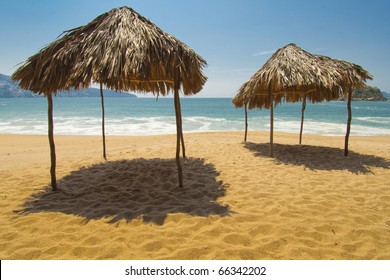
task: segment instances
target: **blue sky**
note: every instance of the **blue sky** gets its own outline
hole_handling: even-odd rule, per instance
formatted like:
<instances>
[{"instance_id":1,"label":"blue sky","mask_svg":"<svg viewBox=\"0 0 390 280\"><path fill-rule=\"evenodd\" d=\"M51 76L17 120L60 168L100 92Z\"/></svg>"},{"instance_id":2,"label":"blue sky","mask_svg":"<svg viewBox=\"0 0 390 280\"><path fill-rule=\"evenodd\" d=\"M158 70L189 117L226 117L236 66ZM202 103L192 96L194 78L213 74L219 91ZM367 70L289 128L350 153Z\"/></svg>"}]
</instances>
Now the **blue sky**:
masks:
<instances>
[{"instance_id":1,"label":"blue sky","mask_svg":"<svg viewBox=\"0 0 390 280\"><path fill-rule=\"evenodd\" d=\"M307 51L349 61L360 65L370 72L375 78L368 83L390 93L390 76L389 72L390 54L390 1L386 0L344 0L329 0L325 1L305 0L190 0L183 1L175 0L126 0L117 1L101 0L2 0L0 15L0 73L10 75L17 69L17 65L49 43L55 40L63 31L86 24L99 15L115 7L129 6L152 21L161 28L184 42L207 60L208 66L205 70L208 80L204 88L197 96L202 97L233 97L243 82L247 80L263 65L273 52L289 43L295 43Z\"/></svg>"}]
</instances>

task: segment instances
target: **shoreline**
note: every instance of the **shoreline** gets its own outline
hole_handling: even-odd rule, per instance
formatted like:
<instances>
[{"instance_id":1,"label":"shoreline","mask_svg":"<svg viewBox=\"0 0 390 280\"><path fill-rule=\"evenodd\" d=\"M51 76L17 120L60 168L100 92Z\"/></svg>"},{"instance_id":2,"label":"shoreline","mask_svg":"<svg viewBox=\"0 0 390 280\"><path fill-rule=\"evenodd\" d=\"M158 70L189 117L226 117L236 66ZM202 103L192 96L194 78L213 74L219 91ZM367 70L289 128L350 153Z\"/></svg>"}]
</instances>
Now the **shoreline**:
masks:
<instances>
[{"instance_id":1,"label":"shoreline","mask_svg":"<svg viewBox=\"0 0 390 280\"><path fill-rule=\"evenodd\" d=\"M173 105L169 100L140 100L129 98L127 102L114 99L106 103L106 136L129 136L174 134L176 130L175 117ZM183 103L183 128L186 133L234 131L242 131L245 127L244 109L236 109L228 99L214 100L189 100ZM71 98L54 104L54 135L92 135L101 136L101 121L100 99L89 100L77 102ZM47 104L40 102L4 102L1 113L3 121L0 127L1 133L6 134L20 133L25 135L32 134L47 135ZM309 104L306 109L306 116L304 126L304 134L312 134L334 136L344 136L346 128L346 107L336 102ZM356 136L363 136L390 135L388 111L388 106L379 102L363 102L353 106L353 115L351 135ZM301 105L297 103L289 103L276 107L274 127L276 131L291 133L299 133L301 120ZM265 110L252 110L248 115L249 130L253 132L258 131L267 131L269 127L269 112Z\"/></svg>"},{"instance_id":2,"label":"shoreline","mask_svg":"<svg viewBox=\"0 0 390 280\"><path fill-rule=\"evenodd\" d=\"M199 134L203 134L208 133L206 134L221 133L232 133L234 134L239 133L244 134L244 130L211 130L209 131L183 131L184 135ZM158 134L142 135L124 135L116 134L118 135L110 134L106 134L105 137L160 137L176 135L176 131L171 133ZM58 136L61 137L101 137L103 136L100 134L58 134L54 133L54 137ZM38 134L32 133L0 133L0 136L47 136L47 133ZM324 134L312 133L308 132L303 134L303 138L305 136L331 137L341 137L341 138L345 137L345 134L332 135ZM350 137L386 137L390 136L390 134L361 135L352 135L351 133ZM255 134L269 134L269 131L267 130L248 129L248 133ZM274 134L296 135L298 138L299 132L295 132L275 131L274 129Z\"/></svg>"},{"instance_id":3,"label":"shoreline","mask_svg":"<svg viewBox=\"0 0 390 280\"><path fill-rule=\"evenodd\" d=\"M58 192L46 191L50 180L49 171L50 159L47 135L26 135L0 134L0 155L3 160L0 170L1 187L0 240L0 259L9 259L323 259L390 259L390 187L390 136L350 136L350 157L343 157L344 136L303 135L303 145L298 146L298 134L274 132L274 159L267 157L269 133L249 131L247 144L243 143L243 131L217 132L184 133L188 160L183 160L184 190L177 187L175 156L176 135L140 136L106 136L108 162L102 159L101 136L67 136L56 135Z\"/></svg>"}]
</instances>

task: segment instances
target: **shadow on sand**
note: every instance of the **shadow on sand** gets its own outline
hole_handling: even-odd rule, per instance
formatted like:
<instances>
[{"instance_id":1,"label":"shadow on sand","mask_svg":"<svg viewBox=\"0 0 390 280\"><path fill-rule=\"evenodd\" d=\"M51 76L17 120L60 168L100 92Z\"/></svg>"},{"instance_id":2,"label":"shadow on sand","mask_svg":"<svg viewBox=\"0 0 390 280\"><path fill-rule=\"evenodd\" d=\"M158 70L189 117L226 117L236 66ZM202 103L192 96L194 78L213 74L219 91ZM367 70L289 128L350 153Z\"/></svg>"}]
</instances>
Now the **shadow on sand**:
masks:
<instances>
[{"instance_id":1,"label":"shadow on sand","mask_svg":"<svg viewBox=\"0 0 390 280\"><path fill-rule=\"evenodd\" d=\"M346 170L356 174L364 174L373 173L370 168L374 167L378 167L386 169L390 169L390 161L383 158L371 155L360 154L350 151L347 157L344 156L344 150L338 148L304 145L296 145L274 144L274 159L276 164L290 164L299 166L303 166L311 170ZM251 151L255 156L264 157L269 157L269 143L265 143L257 144L249 142L244 143L244 147Z\"/></svg>"},{"instance_id":2,"label":"shadow on sand","mask_svg":"<svg viewBox=\"0 0 390 280\"><path fill-rule=\"evenodd\" d=\"M18 212L20 214L26 214L42 212L58 212L80 216L85 218L85 222L94 219L110 218L110 224L121 220L130 221L141 217L145 223L163 224L168 214L183 213L195 216L207 217L213 215L226 216L230 214L229 206L220 204L216 200L225 195L227 186L216 180L218 174L213 165L205 162L201 159L190 158L182 161L183 166L184 188L178 188L177 172L175 160L149 159L125 160L101 163L88 167L84 167L67 175L58 182L58 191L54 192L47 186L41 193L33 194Z\"/></svg>"}]
</instances>

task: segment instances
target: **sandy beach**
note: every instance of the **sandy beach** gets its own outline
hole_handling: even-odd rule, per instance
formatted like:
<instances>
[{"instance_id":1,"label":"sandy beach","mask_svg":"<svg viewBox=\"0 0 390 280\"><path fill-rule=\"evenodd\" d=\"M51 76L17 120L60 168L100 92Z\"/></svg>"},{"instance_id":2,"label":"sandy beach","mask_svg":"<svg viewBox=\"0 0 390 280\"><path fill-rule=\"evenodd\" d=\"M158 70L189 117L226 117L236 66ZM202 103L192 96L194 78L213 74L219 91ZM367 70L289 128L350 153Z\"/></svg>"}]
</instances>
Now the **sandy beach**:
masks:
<instances>
[{"instance_id":1,"label":"sandy beach","mask_svg":"<svg viewBox=\"0 0 390 280\"><path fill-rule=\"evenodd\" d=\"M275 158L268 158L268 132L249 132L249 142L243 143L243 132L185 133L187 159L183 160L184 188L178 189L175 162L175 135L151 136L147 137L117 136L107 137L107 163L102 159L101 136L56 136L58 192L52 192L49 187L49 147L46 135L0 135L0 259L316 259L390 259L390 136L350 137L350 157L343 157L343 137L329 137L314 135L304 135L302 147L298 145L298 134L275 133Z\"/></svg>"}]
</instances>

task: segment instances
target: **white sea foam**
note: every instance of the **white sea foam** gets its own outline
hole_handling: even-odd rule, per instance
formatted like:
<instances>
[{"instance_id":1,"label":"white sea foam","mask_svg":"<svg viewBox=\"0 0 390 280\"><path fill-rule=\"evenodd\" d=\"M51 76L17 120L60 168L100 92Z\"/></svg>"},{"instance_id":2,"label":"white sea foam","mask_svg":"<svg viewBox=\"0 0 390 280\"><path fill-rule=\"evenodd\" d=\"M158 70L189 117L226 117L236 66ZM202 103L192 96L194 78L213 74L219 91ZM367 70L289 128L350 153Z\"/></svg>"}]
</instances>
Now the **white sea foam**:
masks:
<instances>
[{"instance_id":1,"label":"white sea foam","mask_svg":"<svg viewBox=\"0 0 390 280\"><path fill-rule=\"evenodd\" d=\"M323 122L307 120L303 125L303 133L313 134L317 134L329 136L340 136L345 134L346 130L346 123L341 123ZM351 135L358 136L366 136L383 135L390 134L390 128L376 127L369 126L365 125L355 124L352 123L351 128ZM276 131L292 133L299 133L300 129L300 121L291 121L275 120L274 126L274 130ZM268 123L263 126L268 130L270 126Z\"/></svg>"},{"instance_id":2,"label":"white sea foam","mask_svg":"<svg viewBox=\"0 0 390 280\"><path fill-rule=\"evenodd\" d=\"M385 123L390 124L390 117L357 117L353 119L360 121L376 123L381 124Z\"/></svg>"},{"instance_id":3,"label":"white sea foam","mask_svg":"<svg viewBox=\"0 0 390 280\"><path fill-rule=\"evenodd\" d=\"M172 134L176 133L176 123L174 117L161 117L139 118L134 117L122 119L109 118L105 121L106 135L151 135ZM62 117L55 120L55 133L58 135L101 135L101 119L90 117L74 117L64 118ZM195 117L187 117L183 119L183 129L187 132L197 132L237 130L244 130L244 122L241 120L230 120L223 118ZM47 134L47 121L44 119L20 119L9 121L0 121L0 133L35 134ZM312 134L331 135L344 135L346 127L345 123L321 122L308 120L304 122L304 133ZM359 124L352 124L351 131L351 135L379 135L390 134L390 128L379 127L375 127ZM274 131L294 133L298 133L300 128L300 121L290 120L276 119L274 125ZM249 120L249 130L269 130L270 125L268 119L264 118L253 118ZM382 123L387 120L382 120L367 118L357 118L363 121Z\"/></svg>"},{"instance_id":4,"label":"white sea foam","mask_svg":"<svg viewBox=\"0 0 390 280\"><path fill-rule=\"evenodd\" d=\"M106 113L105 126L107 135L149 135L172 134L176 133L176 120L170 99L158 104L150 104L150 100L131 100L139 107L129 107L123 100L111 99ZM183 106L183 131L188 132L231 131L244 130L245 126L244 121L243 111L235 109L228 100L212 100L213 104L205 109L205 101L193 100L185 100L192 106L188 107ZM65 107L57 108L54 115L54 130L56 135L101 135L101 117L99 109L90 105L90 99L65 99L61 104ZM45 104L38 100L11 100L9 104L0 111L0 133L35 134L46 134L48 129ZM327 135L345 135L346 119L345 113L333 109L341 105L337 103L328 103L324 105L320 104L315 114L311 114L304 122L304 133ZM373 135L390 134L390 119L387 108L380 104L369 103L381 109L374 114L367 111L364 105L361 109L356 109L356 114L353 118L351 131L351 135ZM289 106L285 104L279 114L275 114L274 131L299 133L300 121L299 106ZM249 113L249 130L269 130L269 112L257 110Z\"/></svg>"},{"instance_id":5,"label":"white sea foam","mask_svg":"<svg viewBox=\"0 0 390 280\"><path fill-rule=\"evenodd\" d=\"M169 118L165 120L160 117L151 117L149 118L128 118L124 120L111 120L107 121L107 135L153 135L170 134L175 133L176 129L176 123Z\"/></svg>"}]
</instances>

